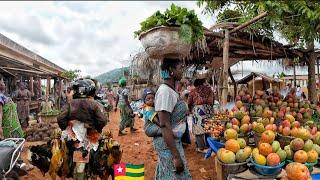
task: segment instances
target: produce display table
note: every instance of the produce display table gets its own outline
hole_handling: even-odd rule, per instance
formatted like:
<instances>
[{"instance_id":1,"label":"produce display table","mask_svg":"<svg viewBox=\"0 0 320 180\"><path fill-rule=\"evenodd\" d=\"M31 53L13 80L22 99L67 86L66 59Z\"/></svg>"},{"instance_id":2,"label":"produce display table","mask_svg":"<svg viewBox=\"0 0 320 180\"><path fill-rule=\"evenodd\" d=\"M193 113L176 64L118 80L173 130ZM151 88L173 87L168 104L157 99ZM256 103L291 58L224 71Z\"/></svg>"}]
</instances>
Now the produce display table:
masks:
<instances>
[{"instance_id":1,"label":"produce display table","mask_svg":"<svg viewBox=\"0 0 320 180\"><path fill-rule=\"evenodd\" d=\"M286 173L284 169L282 169L282 172L276 177L272 177L264 176L260 175L249 169L241 173L237 174L231 174L228 176L228 180L261 180L275 180L280 178L286 175ZM312 174L318 174L320 173L320 169L318 167L314 167ZM316 179L315 177L314 179Z\"/></svg>"}]
</instances>

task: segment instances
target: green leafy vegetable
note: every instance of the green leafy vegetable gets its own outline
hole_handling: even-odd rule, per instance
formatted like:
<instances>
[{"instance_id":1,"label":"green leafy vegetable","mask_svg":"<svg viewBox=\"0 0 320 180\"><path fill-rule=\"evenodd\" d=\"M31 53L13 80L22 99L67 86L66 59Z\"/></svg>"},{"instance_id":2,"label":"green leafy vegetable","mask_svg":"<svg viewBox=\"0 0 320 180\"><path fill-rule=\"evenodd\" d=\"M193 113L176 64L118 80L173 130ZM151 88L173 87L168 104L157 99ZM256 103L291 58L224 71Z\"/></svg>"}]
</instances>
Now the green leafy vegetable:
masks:
<instances>
[{"instance_id":1,"label":"green leafy vegetable","mask_svg":"<svg viewBox=\"0 0 320 180\"><path fill-rule=\"evenodd\" d=\"M203 39L204 37L202 22L200 21L194 11L195 10L191 10L189 11L188 9L177 6L173 3L170 8L171 9L166 9L166 10L163 14L159 11L155 12L152 16L149 17L144 21L140 23L141 27L140 30L134 32L135 36L136 37L140 35L141 33L146 31L155 27L164 26L176 27L180 27L179 34L180 38L189 43L197 42L198 41Z\"/></svg>"}]
</instances>

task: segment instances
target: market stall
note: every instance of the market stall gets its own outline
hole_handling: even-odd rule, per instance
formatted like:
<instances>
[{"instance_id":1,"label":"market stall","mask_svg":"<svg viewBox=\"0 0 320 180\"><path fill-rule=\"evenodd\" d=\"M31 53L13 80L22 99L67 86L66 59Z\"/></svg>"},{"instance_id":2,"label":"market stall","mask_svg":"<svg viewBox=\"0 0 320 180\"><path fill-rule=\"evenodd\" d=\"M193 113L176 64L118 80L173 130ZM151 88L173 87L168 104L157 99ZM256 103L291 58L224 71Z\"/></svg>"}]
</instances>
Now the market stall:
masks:
<instances>
[{"instance_id":1,"label":"market stall","mask_svg":"<svg viewBox=\"0 0 320 180\"><path fill-rule=\"evenodd\" d=\"M207 157L214 151L216 155L216 168L218 179L225 179L229 176L235 179L240 178L274 179L278 177L295 175L295 172L288 172L290 168L290 163L295 162L306 165L300 167L307 167L309 172L314 174L320 171L317 167L320 150L320 132L318 132L319 127L320 107L317 106L307 101L300 101L293 95L288 95L285 99L275 93L268 96L262 91L257 90L252 100L242 103L243 98L238 99L231 111L216 114L212 119L208 120L205 126L206 131L212 135L208 139L211 148Z\"/></svg>"}]
</instances>

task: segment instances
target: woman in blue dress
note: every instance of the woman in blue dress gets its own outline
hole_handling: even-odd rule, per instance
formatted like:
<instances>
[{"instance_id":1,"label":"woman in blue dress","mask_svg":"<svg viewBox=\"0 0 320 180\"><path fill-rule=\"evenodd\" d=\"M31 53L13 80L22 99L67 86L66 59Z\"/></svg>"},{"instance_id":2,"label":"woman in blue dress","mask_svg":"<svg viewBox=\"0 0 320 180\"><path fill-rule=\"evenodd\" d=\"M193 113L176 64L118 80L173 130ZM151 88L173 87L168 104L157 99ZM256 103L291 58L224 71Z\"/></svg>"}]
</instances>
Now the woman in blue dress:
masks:
<instances>
[{"instance_id":1,"label":"woman in blue dress","mask_svg":"<svg viewBox=\"0 0 320 180\"><path fill-rule=\"evenodd\" d=\"M187 106L180 98L179 94L174 89L175 82L181 80L182 76L182 65L178 59L167 59L165 58L161 66L161 77L164 81L164 83L160 85L156 93L155 100L155 110L157 111L160 123L161 133L159 133L159 129L154 125L150 125L145 128L147 134L154 135L153 139L154 147L158 155L158 164L156 169L155 180L190 180L192 179L188 168L181 140L181 138L186 129ZM153 134L150 130L156 131Z\"/></svg>"}]
</instances>

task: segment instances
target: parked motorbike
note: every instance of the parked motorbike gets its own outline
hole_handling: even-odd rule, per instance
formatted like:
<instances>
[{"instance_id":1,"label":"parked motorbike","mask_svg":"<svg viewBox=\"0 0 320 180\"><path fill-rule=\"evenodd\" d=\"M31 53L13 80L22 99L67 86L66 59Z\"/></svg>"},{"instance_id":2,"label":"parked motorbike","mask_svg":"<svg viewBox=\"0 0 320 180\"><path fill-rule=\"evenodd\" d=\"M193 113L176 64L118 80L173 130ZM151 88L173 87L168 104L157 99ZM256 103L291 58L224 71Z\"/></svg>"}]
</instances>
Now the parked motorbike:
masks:
<instances>
[{"instance_id":1,"label":"parked motorbike","mask_svg":"<svg viewBox=\"0 0 320 180\"><path fill-rule=\"evenodd\" d=\"M25 170L26 164L22 162L21 158L21 154L23 146L24 146L25 140L24 138L10 138L0 141L0 180L4 179L4 180L8 179L19 180L19 176L27 175L27 171Z\"/></svg>"}]
</instances>

